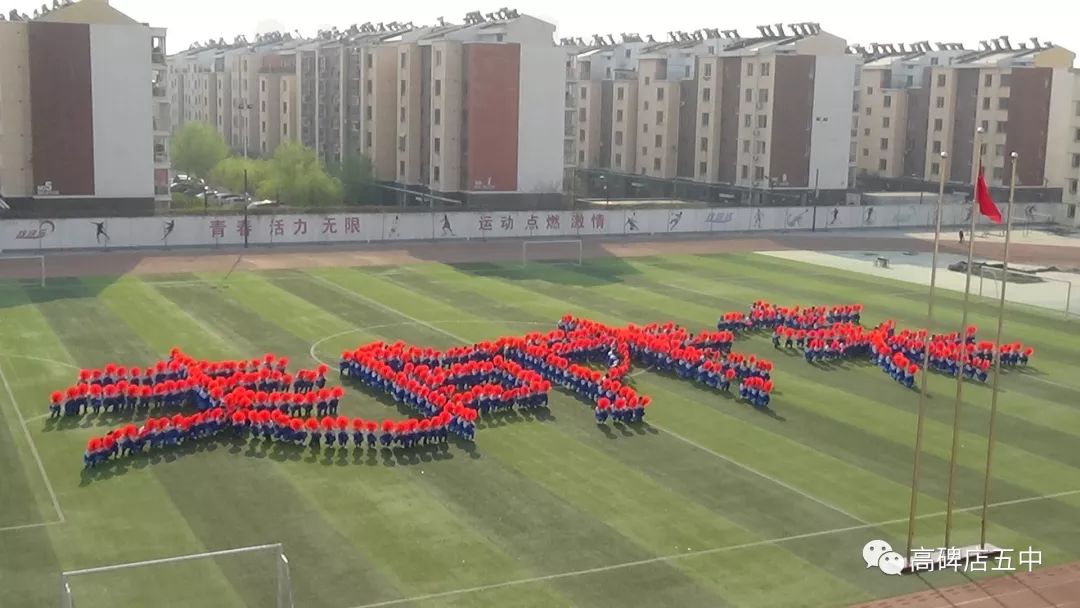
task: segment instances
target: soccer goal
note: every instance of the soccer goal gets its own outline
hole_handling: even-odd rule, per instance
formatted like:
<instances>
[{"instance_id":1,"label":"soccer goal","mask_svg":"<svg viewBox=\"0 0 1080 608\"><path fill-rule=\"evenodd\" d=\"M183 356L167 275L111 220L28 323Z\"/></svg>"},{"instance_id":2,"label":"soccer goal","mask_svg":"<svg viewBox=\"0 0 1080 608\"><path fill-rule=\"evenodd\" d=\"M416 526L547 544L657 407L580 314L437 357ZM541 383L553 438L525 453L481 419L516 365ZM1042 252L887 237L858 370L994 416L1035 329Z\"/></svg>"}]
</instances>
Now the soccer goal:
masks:
<instances>
[{"instance_id":1,"label":"soccer goal","mask_svg":"<svg viewBox=\"0 0 1080 608\"><path fill-rule=\"evenodd\" d=\"M564 239L562 240L527 240L522 242L522 263L524 267L531 261L541 261L571 263L581 266L583 257L583 239Z\"/></svg>"},{"instance_id":2,"label":"soccer goal","mask_svg":"<svg viewBox=\"0 0 1080 608\"><path fill-rule=\"evenodd\" d=\"M1025 236L1030 235L1031 231L1049 227L1055 224L1055 217L1051 214L1034 212L1025 217L1023 223L1023 233Z\"/></svg>"},{"instance_id":3,"label":"soccer goal","mask_svg":"<svg viewBox=\"0 0 1080 608\"><path fill-rule=\"evenodd\" d=\"M61 608L92 608L120 606L145 606L166 605L239 607L256 606L292 608L293 602L289 563L281 544L269 544L70 571L61 573Z\"/></svg>"},{"instance_id":4,"label":"soccer goal","mask_svg":"<svg viewBox=\"0 0 1080 608\"><path fill-rule=\"evenodd\" d=\"M40 283L41 288L46 286L46 263L44 255L5 255L0 252L0 279L29 280Z\"/></svg>"}]
</instances>

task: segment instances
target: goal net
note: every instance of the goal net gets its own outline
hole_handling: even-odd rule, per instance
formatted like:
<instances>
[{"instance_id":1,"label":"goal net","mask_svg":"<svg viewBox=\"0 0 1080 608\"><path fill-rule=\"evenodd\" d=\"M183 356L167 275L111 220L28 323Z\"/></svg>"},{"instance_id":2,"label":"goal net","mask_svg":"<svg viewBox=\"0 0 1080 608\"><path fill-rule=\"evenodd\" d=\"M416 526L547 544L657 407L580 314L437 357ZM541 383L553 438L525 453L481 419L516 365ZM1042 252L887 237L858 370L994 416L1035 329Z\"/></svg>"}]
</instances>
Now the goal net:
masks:
<instances>
[{"instance_id":1,"label":"goal net","mask_svg":"<svg viewBox=\"0 0 1080 608\"><path fill-rule=\"evenodd\" d=\"M1034 212L1026 215L1023 219L1023 232L1025 236L1030 234L1031 230L1038 230L1048 228L1052 226L1056 223L1055 218L1052 214Z\"/></svg>"},{"instance_id":2,"label":"goal net","mask_svg":"<svg viewBox=\"0 0 1080 608\"><path fill-rule=\"evenodd\" d=\"M565 239L561 240L527 240L522 242L522 266L527 266L530 261L535 262L540 261L570 263L581 265L583 256L583 241L579 239Z\"/></svg>"},{"instance_id":3,"label":"goal net","mask_svg":"<svg viewBox=\"0 0 1080 608\"><path fill-rule=\"evenodd\" d=\"M33 284L39 284L44 288L46 284L46 268L44 255L5 255L0 252L0 281L7 281L11 280Z\"/></svg>"},{"instance_id":4,"label":"goal net","mask_svg":"<svg viewBox=\"0 0 1080 608\"><path fill-rule=\"evenodd\" d=\"M62 572L61 578L61 608L98 608L121 606L192 606L293 608L293 602L288 560L279 543Z\"/></svg>"}]
</instances>

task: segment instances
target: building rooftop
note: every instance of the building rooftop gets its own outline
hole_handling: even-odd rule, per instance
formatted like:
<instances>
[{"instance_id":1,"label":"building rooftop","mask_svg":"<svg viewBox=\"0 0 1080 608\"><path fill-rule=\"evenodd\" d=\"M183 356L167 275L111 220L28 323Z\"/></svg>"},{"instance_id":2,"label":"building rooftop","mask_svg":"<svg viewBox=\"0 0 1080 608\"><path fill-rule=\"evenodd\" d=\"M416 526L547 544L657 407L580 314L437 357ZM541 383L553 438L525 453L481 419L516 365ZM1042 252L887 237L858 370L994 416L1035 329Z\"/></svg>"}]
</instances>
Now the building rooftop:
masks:
<instances>
[{"instance_id":1,"label":"building rooftop","mask_svg":"<svg viewBox=\"0 0 1080 608\"><path fill-rule=\"evenodd\" d=\"M108 0L81 0L62 4L54 0L53 8L43 12L35 10L33 20L41 22L97 24L139 25L139 22L116 9L111 6Z\"/></svg>"}]
</instances>

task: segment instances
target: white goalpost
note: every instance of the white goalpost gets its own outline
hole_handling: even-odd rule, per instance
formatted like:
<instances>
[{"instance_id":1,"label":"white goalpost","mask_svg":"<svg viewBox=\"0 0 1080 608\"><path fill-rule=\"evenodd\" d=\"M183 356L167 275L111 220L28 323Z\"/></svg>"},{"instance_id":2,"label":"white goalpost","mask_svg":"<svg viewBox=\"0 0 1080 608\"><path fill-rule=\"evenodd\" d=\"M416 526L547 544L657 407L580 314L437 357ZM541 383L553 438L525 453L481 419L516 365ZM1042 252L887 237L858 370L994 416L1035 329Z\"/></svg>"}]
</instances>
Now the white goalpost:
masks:
<instances>
[{"instance_id":1,"label":"white goalpost","mask_svg":"<svg viewBox=\"0 0 1080 608\"><path fill-rule=\"evenodd\" d=\"M253 606L293 608L293 600L289 564L281 543L276 543L69 571L61 572L61 608L90 608L118 606L173 605Z\"/></svg>"},{"instance_id":2,"label":"white goalpost","mask_svg":"<svg viewBox=\"0 0 1080 608\"><path fill-rule=\"evenodd\" d=\"M35 281L39 280L41 288L46 286L46 263L44 255L5 255L0 252L0 279L10 277L16 280L26 278L32 275ZM35 268L34 272L28 269Z\"/></svg>"},{"instance_id":3,"label":"white goalpost","mask_svg":"<svg viewBox=\"0 0 1080 608\"><path fill-rule=\"evenodd\" d=\"M551 261L569 263L581 265L583 258L583 239L562 239L560 240L530 240L522 241L522 265L526 267L530 259L530 252L539 252L534 256L534 261Z\"/></svg>"}]
</instances>

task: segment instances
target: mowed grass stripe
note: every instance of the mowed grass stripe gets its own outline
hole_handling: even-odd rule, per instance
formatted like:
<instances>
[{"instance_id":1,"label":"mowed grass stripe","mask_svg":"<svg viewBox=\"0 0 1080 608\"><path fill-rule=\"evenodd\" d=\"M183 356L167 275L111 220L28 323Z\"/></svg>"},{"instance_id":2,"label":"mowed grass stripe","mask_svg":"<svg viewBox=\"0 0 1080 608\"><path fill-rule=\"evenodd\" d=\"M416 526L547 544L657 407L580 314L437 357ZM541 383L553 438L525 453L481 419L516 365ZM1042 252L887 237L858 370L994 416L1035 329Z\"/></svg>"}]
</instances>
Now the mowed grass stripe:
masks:
<instances>
[{"instance_id":1,"label":"mowed grass stripe","mask_svg":"<svg viewBox=\"0 0 1080 608\"><path fill-rule=\"evenodd\" d=\"M894 457L888 462L882 463L886 473L891 474L898 484L910 483L910 465L899 468L895 467L897 462L910 463L910 448L894 444L888 447L893 447ZM960 496L962 500L970 495L972 501L981 500L981 475L976 472L961 468L959 479ZM854 423L850 428L833 429L827 432L820 432L811 440L818 441L830 441L859 440L865 435L858 423ZM1031 496L1031 491L1022 489L1012 484L1003 483L999 481L995 487L995 498L1001 500ZM858 454L852 460L860 461L867 457L871 459L889 451L876 446L873 442L853 453ZM573 279L563 282L561 278L550 284L546 284L536 290L541 293L558 294L562 284L571 283L578 279ZM820 378L816 378L811 382L807 383L805 394L811 395L820 391ZM944 459L937 463L928 458L926 467L928 471L938 470L945 471ZM1036 524L1034 528L1040 538L1053 539L1058 538L1047 530ZM573 271L552 267L550 271L557 274ZM1015 525L1024 525L1026 530L1033 530L1032 526L1026 522L1015 522ZM604 301L610 310L613 305L614 299L609 298ZM850 397L837 397L846 401L854 398L858 400L859 396L854 395ZM794 368L802 373L806 373L810 370ZM668 309L678 308L676 304L671 304ZM824 445L822 451L828 451L829 445ZM944 499L944 490L937 496ZM1065 480L1056 480L1060 483L1069 483ZM890 428L900 428L893 424ZM844 421L842 425L847 426L848 422ZM972 446L977 452L979 447ZM947 442L942 445L947 449ZM1054 491L1061 490L1058 486ZM903 391L897 385L896 389ZM940 468L934 465L940 463ZM875 390L871 386L869 391ZM828 426L835 426L834 422ZM944 488L944 481L940 486ZM827 401L824 407L828 408ZM741 342L738 348L742 347Z\"/></svg>"},{"instance_id":2,"label":"mowed grass stripe","mask_svg":"<svg viewBox=\"0 0 1080 608\"><path fill-rule=\"evenodd\" d=\"M737 533L747 539L761 540L750 530L746 530L688 500L641 473L627 469L617 460L603 455L599 450L570 442L564 447L557 431L540 428L551 436L537 445L535 449L551 449L566 458L573 456L580 461L579 467L557 468L546 465L535 470L527 469L522 472L538 479L585 509L594 510L598 516L606 516L623 534L661 554L677 529L683 529L684 538L696 538L708 545L715 536L715 544L749 542L733 535ZM719 584L719 591L736 603L771 603L775 587L769 589L759 586L743 590L744 596L730 586L716 581L717 566L729 557L709 555L694 564L677 563L678 567L708 583ZM386 298L385 303L393 302L405 313L425 319L427 311L445 306L442 302L399 286L381 285L387 281L373 276L362 276L365 285L381 284L373 297ZM615 486L605 485L609 477L613 482L634 481L643 486L635 494L638 500L620 512L620 504L611 504ZM823 575L815 589L823 597L858 597L860 592L839 580ZM653 531L642 526L661 509L673 522L655 522L649 527L659 530L659 536L653 536ZM800 563L797 557L778 549L771 563ZM647 502L661 496L663 501L640 513L640 502ZM602 496L594 496L597 484L606 489ZM401 294L412 294L408 302L402 302ZM348 271L353 274L363 275L363 271ZM603 475L593 475L593 471L604 471ZM715 558L718 564L709 563Z\"/></svg>"},{"instance_id":3,"label":"mowed grass stripe","mask_svg":"<svg viewBox=\"0 0 1080 608\"><path fill-rule=\"evenodd\" d=\"M580 510L558 493L549 491L515 469L513 464L523 459L535 459L543 466L550 466L553 450L524 450L508 447L497 454L482 443L477 449L478 460L473 460L455 450L451 459L419 472L415 466L407 469L416 481L447 502L459 517L468 520L468 526L487 536L518 563L532 565L528 575L490 572L486 584L556 573L572 569L587 569L628 560L646 559L652 555L637 547L601 521ZM444 335L410 322L395 326L388 319L401 317L362 301L351 301L339 290L327 290L327 285L312 278L310 284L292 280L281 284L320 306L340 310L364 326L379 326L377 338L389 341L400 339L416 344L433 344L444 348L454 343ZM659 564L656 569L668 572L675 598L689 605L721 605L719 598L685 578L670 566ZM610 601L631 601L649 591L633 573L616 572L611 579ZM521 445L522 437L541 432L539 428L528 423L480 432L486 434L501 433L510 446ZM588 605L582 586L558 580L552 583L562 592L571 594L575 605Z\"/></svg>"},{"instance_id":4,"label":"mowed grass stripe","mask_svg":"<svg viewBox=\"0 0 1080 608\"><path fill-rule=\"evenodd\" d=\"M839 488L830 488L828 483L812 483L823 471L844 464L827 458L807 447L793 445L781 447L770 443L768 452L756 449L751 453L736 454L736 460L750 463L759 468L764 466L766 471L797 486L801 484L818 492L825 492L826 501L861 505L854 509L870 520L882 518L883 512L869 509L883 496L883 488L871 485L875 476L866 474L853 466L846 467L844 478L854 481ZM544 284L532 293L523 285L500 283L487 278L472 280L483 283L477 287L489 298L515 297L519 294L531 295L530 302L559 302L547 295L558 289ZM750 411L743 406L734 404L720 394L698 389L687 383L673 382L675 386L686 387L692 395L724 407L734 407L740 410ZM748 424L733 433L732 438L748 433L758 437L749 443L761 446L776 440L775 436L765 436L756 424ZM418 267L407 281L418 289L424 289L421 276L429 276L429 270ZM605 301L608 314L621 311L622 301L609 299ZM829 512L828 520L817 522L824 527L839 524ZM624 325L629 319L613 317L610 322ZM581 313L591 317L597 311L579 307ZM639 383L652 375L634 377L631 382ZM760 415L746 418L747 422L760 422ZM700 458L701 452L694 447L689 451ZM456 297L466 297L478 301L475 293ZM752 519L759 519L756 509L751 515ZM652 416L662 408L654 408ZM747 475L742 471L736 471L737 475ZM690 426L697 421L687 420ZM518 314L532 314L529 310ZM831 481L831 477L818 482ZM440 289L446 288L440 282ZM793 469L790 463L797 463ZM883 507L889 503L879 503ZM775 485L768 481L767 486ZM764 480L757 478L759 484Z\"/></svg>"},{"instance_id":5,"label":"mowed grass stripe","mask_svg":"<svg viewBox=\"0 0 1080 608\"><path fill-rule=\"evenodd\" d=\"M81 457L87 438L103 431L91 420L63 420L60 424L44 423L48 429L41 447L64 508L67 521L54 536L53 542L66 570L157 558L182 553L204 551L206 547L176 509L165 487L153 478L138 474L115 478L116 483L97 483L81 469ZM63 348L76 365L102 365L100 352L107 349L122 356L126 352L142 352L145 347L84 285L72 281L40 291L31 291L30 295L42 317L56 334L64 337ZM150 602L161 594L172 597L185 597L190 591L190 581L173 577L166 570L135 572L128 578L96 579L92 577L76 580L72 586L76 600L109 595L138 602ZM200 563L191 570L203 578L206 589L214 589L226 606L242 602L224 575L213 563ZM74 370L69 370L70 375L59 389L75 380ZM127 538L138 538L138 543L117 542ZM102 514L123 514L123 517L103 517Z\"/></svg>"},{"instance_id":6,"label":"mowed grass stripe","mask_svg":"<svg viewBox=\"0 0 1080 608\"><path fill-rule=\"evenodd\" d=\"M276 466L269 466L267 450L251 447L244 453L242 446L223 442L204 442L193 449L185 448L162 456L164 464L150 467L206 548L214 549L282 542L291 557L294 593L313 605L333 606L362 586L372 593L389 592L390 586L363 557L347 549L348 545L340 531L324 519L310 499L302 494ZM210 327L190 302L176 303L152 289L135 296L129 290L115 295L129 302L136 297L149 302L145 306L166 312L163 320L200 318L201 326L164 322L154 326L142 325L138 340L144 345L140 348L116 349L117 357L138 361L150 359L153 349L150 344L212 343L218 340L203 327ZM270 562L261 576L255 576L245 564L224 559L216 562L246 602L262 602L273 589L274 565ZM336 559L329 563L319 562L327 547L335 547ZM117 480L112 479L100 484L106 488ZM206 295L195 292L196 299L206 300ZM104 292L101 299L109 299L110 293ZM186 314L177 307L186 305Z\"/></svg>"}]
</instances>

